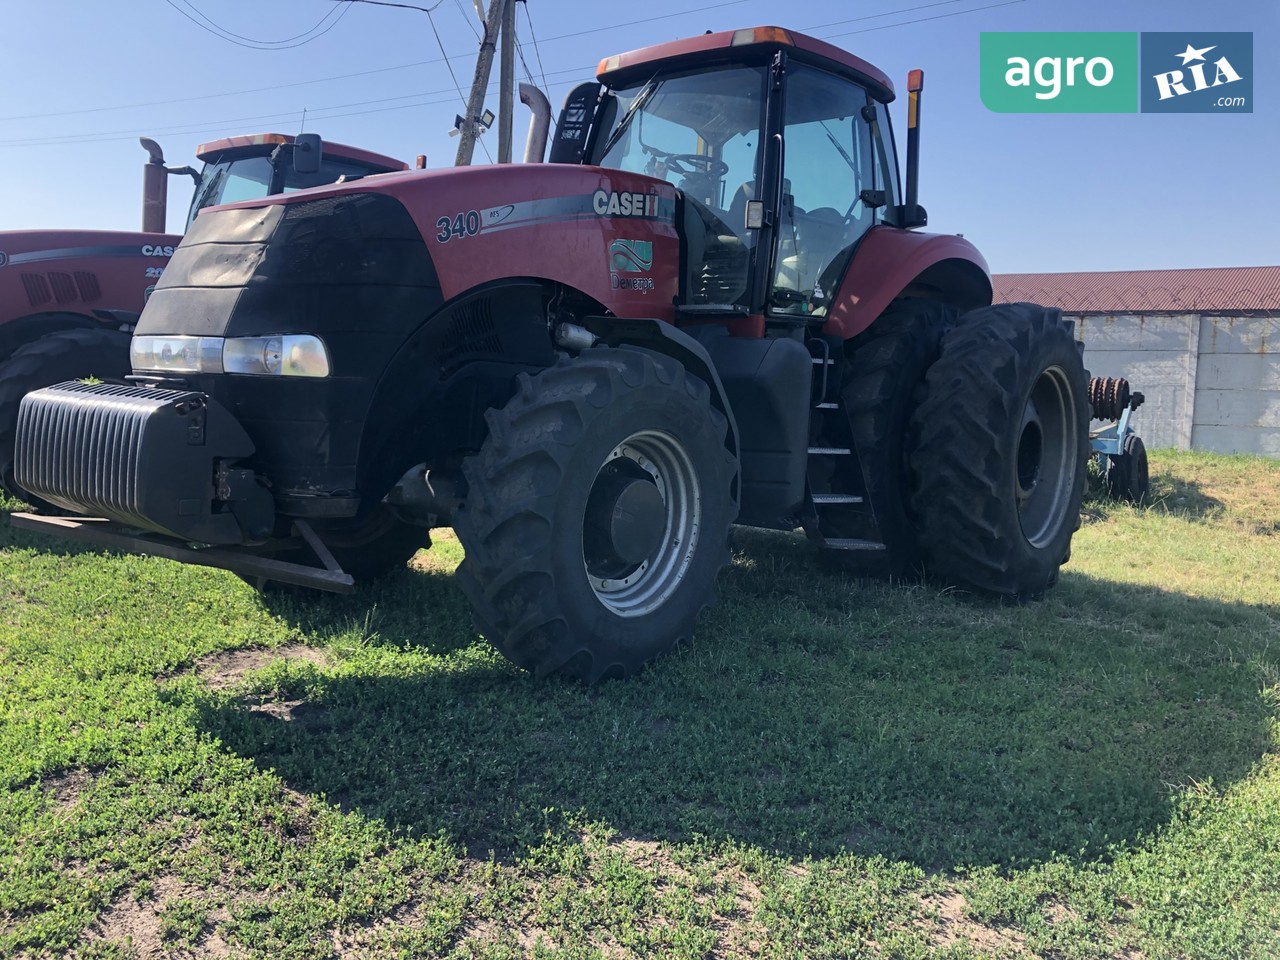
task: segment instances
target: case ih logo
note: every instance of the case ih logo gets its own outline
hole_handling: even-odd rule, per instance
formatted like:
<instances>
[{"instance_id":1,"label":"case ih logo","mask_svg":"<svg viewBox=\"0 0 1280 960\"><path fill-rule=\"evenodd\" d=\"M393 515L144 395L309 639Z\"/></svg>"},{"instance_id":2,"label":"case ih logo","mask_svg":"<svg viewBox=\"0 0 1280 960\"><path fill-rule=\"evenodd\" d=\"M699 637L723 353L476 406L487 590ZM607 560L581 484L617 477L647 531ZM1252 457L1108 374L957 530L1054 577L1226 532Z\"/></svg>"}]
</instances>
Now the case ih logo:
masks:
<instances>
[{"instance_id":1,"label":"case ih logo","mask_svg":"<svg viewBox=\"0 0 1280 960\"><path fill-rule=\"evenodd\" d=\"M599 189L593 194L592 201L594 211L597 216L656 218L659 213L659 199L658 194L634 192L618 192Z\"/></svg>"},{"instance_id":2,"label":"case ih logo","mask_svg":"<svg viewBox=\"0 0 1280 960\"><path fill-rule=\"evenodd\" d=\"M1142 112L1252 112L1253 33L1205 33L1201 34L1143 33L1142 38Z\"/></svg>"}]
</instances>

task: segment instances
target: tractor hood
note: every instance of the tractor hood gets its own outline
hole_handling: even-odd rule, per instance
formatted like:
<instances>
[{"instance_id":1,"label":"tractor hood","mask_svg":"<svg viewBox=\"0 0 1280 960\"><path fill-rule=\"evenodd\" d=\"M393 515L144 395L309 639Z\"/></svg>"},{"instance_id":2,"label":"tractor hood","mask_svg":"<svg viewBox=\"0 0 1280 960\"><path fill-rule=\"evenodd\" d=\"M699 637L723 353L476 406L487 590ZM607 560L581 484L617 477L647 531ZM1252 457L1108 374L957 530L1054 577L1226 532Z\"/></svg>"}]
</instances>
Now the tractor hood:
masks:
<instances>
[{"instance_id":1,"label":"tractor hood","mask_svg":"<svg viewBox=\"0 0 1280 960\"><path fill-rule=\"evenodd\" d=\"M111 231L64 230L19 230L15 231L0 231L0 268L73 259L102 258L155 257L161 266L181 240L180 236L156 233Z\"/></svg>"},{"instance_id":2,"label":"tractor hood","mask_svg":"<svg viewBox=\"0 0 1280 960\"><path fill-rule=\"evenodd\" d=\"M147 304L137 330L139 334L222 336L310 333L326 337L359 331L363 336L379 336L391 316L401 317L410 300L420 321L439 301L438 286L425 244L403 206L394 199L372 192L311 195L299 192L297 202L215 207L199 215L180 245Z\"/></svg>"},{"instance_id":3,"label":"tractor hood","mask_svg":"<svg viewBox=\"0 0 1280 960\"><path fill-rule=\"evenodd\" d=\"M251 241L260 244L274 226L318 219L274 211L300 208L353 210L357 197L362 210L373 210L374 201L385 217L395 217L401 237L411 224L434 269L433 279L446 302L495 280L524 276L576 288L617 314L672 320L678 287L680 251L676 222L676 189L664 181L639 174L597 167L560 164L514 164L445 169L376 177L211 209L200 215L170 270L181 275L187 263L187 247L216 238L221 246L233 231L240 238L250 238L249 225L261 221ZM168 275L155 294L159 299L174 278ZM303 235L289 227L289 244L297 243ZM152 324L149 316L143 320L158 333L176 333ZM638 259L622 250L643 251ZM276 245L284 236L277 233L271 243ZM207 268L215 262L202 256Z\"/></svg>"},{"instance_id":4,"label":"tractor hood","mask_svg":"<svg viewBox=\"0 0 1280 960\"><path fill-rule=\"evenodd\" d=\"M0 231L0 326L5 334L19 328L11 322L31 318L31 325L17 340L0 338L0 350L9 351L30 334L54 329L47 319L52 315L88 318L104 308L135 314L142 310L148 290L158 281L181 237L166 234L71 230Z\"/></svg>"}]
</instances>

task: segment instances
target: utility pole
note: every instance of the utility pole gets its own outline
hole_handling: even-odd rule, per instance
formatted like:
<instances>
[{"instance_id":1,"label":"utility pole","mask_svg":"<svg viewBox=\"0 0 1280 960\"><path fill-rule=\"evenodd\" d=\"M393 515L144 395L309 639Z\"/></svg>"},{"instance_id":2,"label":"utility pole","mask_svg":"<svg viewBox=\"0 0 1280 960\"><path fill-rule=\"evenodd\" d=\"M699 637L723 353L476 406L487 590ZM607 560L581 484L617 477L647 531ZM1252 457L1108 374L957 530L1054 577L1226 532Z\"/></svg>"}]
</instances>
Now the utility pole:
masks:
<instances>
[{"instance_id":1,"label":"utility pole","mask_svg":"<svg viewBox=\"0 0 1280 960\"><path fill-rule=\"evenodd\" d=\"M455 162L457 166L470 165L478 132L477 118L483 106L484 94L489 82L499 27L506 9L515 0L491 0L484 26L484 36L477 59L475 73L460 134L460 142Z\"/></svg>"},{"instance_id":2,"label":"utility pole","mask_svg":"<svg viewBox=\"0 0 1280 960\"><path fill-rule=\"evenodd\" d=\"M514 73L515 61L515 8L517 0L503 0L503 13L501 22L500 95L499 106L499 136L498 163L510 163L512 159L512 136L514 100L513 96L515 81Z\"/></svg>"}]
</instances>

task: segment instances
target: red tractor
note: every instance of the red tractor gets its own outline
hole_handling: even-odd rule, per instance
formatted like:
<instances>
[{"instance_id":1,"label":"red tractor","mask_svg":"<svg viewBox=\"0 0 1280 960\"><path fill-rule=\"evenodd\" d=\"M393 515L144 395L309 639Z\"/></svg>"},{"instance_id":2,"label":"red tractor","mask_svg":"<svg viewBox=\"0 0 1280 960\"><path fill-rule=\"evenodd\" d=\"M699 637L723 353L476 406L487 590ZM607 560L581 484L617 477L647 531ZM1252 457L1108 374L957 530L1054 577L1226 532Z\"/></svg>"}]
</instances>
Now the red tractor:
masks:
<instances>
[{"instance_id":1,"label":"red tractor","mask_svg":"<svg viewBox=\"0 0 1280 960\"><path fill-rule=\"evenodd\" d=\"M145 300L158 281L181 237L165 233L168 175L191 175L196 185L188 216L188 225L201 209L229 201L257 198L376 173L408 169L401 161L340 144L322 144L317 135L263 134L222 139L201 145L196 152L204 169L167 168L160 148L151 139L141 141L151 157L144 169L143 231L137 232L58 230L0 231L0 489L19 498L27 496L13 480L13 436L20 399L31 390L75 377L121 378L129 373L129 340Z\"/></svg>"},{"instance_id":2,"label":"red tractor","mask_svg":"<svg viewBox=\"0 0 1280 960\"><path fill-rule=\"evenodd\" d=\"M61 384L25 398L17 438L18 482L51 503L97 520L14 516L16 525L232 570L253 581L276 580L337 590L403 565L436 526L452 525L466 552L457 576L484 636L513 661L540 674L559 671L591 679L629 673L691 633L727 560L730 524L805 531L832 559L875 557L887 571L920 571L975 592L1033 598L1055 583L1077 525L1089 453L1087 379L1073 332L1057 311L1029 304L994 306L984 258L962 237L918 232L926 217L916 198L920 75L909 81L907 176L902 186L887 107L895 92L885 74L844 50L791 31L769 27L702 35L611 57L567 99L546 164L448 169L354 182L205 211L176 250L134 333L130 384Z\"/></svg>"}]
</instances>

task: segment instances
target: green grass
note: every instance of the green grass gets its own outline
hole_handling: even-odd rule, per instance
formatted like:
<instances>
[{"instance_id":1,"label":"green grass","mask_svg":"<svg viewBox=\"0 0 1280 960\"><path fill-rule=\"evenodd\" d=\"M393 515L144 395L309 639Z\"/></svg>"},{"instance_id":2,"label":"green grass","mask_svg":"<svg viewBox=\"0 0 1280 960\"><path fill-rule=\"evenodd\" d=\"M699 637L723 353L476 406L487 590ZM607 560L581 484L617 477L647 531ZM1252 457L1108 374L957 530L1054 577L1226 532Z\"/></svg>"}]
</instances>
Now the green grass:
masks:
<instances>
[{"instance_id":1,"label":"green grass","mask_svg":"<svg viewBox=\"0 0 1280 960\"><path fill-rule=\"evenodd\" d=\"M630 681L587 688L565 681L539 683L502 661L476 634L450 575L461 550L447 535L412 569L353 597L256 594L231 575L145 558L100 554L0 528L0 956L492 957L1276 957L1280 944L1280 462L1155 452L1152 505L1140 510L1092 498L1063 580L1044 602L1018 608L979 602L928 587L852 581L823 571L803 539L739 530L718 605L701 620L697 642Z\"/></svg>"}]
</instances>

